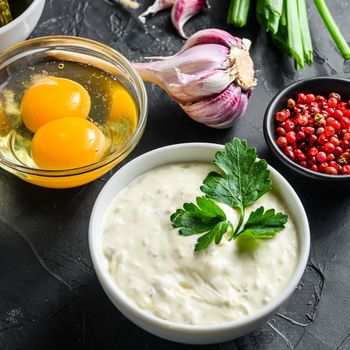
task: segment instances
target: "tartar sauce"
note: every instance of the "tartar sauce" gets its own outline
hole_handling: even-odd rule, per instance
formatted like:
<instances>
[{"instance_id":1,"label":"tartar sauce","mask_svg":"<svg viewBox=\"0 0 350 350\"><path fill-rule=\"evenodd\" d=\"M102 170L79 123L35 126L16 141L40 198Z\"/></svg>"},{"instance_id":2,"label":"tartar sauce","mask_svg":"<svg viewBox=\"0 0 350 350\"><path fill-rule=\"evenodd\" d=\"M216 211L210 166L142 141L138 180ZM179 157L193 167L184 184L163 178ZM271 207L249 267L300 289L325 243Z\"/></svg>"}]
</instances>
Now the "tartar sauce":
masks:
<instances>
[{"instance_id":1,"label":"tartar sauce","mask_svg":"<svg viewBox=\"0 0 350 350\"><path fill-rule=\"evenodd\" d=\"M239 319L252 313L268 304L279 295L289 281L295 269L298 257L298 241L295 227L290 216L286 228L272 239L251 241L248 245L246 239L227 241L224 237L219 247L214 244L204 251L194 252L194 247L199 234L188 237L179 236L177 229L171 227L170 214L182 206L184 202L194 202L196 196L202 196L199 187L209 171L214 170L214 165L198 163L190 164L185 163L168 165L151 170L136 179L120 192L112 202L104 219L103 236L103 251L106 258L109 272L119 289L140 308L160 318L180 323L199 325L217 324ZM260 206L271 208L288 213L286 208L276 194L270 192L262 197L247 210L246 216ZM234 210L225 205L220 204L233 224L237 223L238 215Z\"/></svg>"}]
</instances>

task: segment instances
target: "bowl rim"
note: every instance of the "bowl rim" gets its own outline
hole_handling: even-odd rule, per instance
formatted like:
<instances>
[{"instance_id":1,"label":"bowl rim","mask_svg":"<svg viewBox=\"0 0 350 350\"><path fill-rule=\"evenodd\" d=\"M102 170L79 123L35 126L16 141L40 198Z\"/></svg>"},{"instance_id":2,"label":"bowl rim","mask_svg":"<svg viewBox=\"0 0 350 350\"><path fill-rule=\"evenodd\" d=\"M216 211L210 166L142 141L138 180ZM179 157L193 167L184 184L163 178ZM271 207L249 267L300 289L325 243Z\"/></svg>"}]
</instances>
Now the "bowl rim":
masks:
<instances>
[{"instance_id":1,"label":"bowl rim","mask_svg":"<svg viewBox=\"0 0 350 350\"><path fill-rule=\"evenodd\" d=\"M237 320L219 324L207 325L192 325L179 323L159 318L137 307L117 286L113 281L107 270L102 266L98 242L100 236L94 232L94 223L97 218L106 215L99 212L99 207L105 203L104 197L112 191L119 178L123 178L128 177L128 169L146 158L157 158L160 153L181 149L202 148L214 151L218 151L223 149L224 145L212 143L193 142L195 143L184 143L161 147L145 153L132 160L126 164L111 177L103 187L98 196L94 204L90 217L88 238L91 258L98 278L103 288L108 290L107 296L111 292L113 293L113 302L118 309L118 304L122 305L129 312L146 323L156 327L186 334L199 334L210 332L237 330L248 324L253 324L262 320L268 316L284 303L293 293L304 273L308 260L310 248L310 231L307 216L304 208L298 196L292 187L287 181L279 172L269 165L269 169L275 178L286 187L289 192L291 201L293 201L298 211L302 214L300 218L301 222L302 232L298 233L299 247L299 259L293 275L283 291L270 303L263 308L250 315ZM128 183L142 174L141 172L131 179ZM162 163L163 165L173 163L169 160ZM114 300L118 299L115 304ZM147 171L151 170L152 166Z\"/></svg>"},{"instance_id":2,"label":"bowl rim","mask_svg":"<svg viewBox=\"0 0 350 350\"><path fill-rule=\"evenodd\" d=\"M39 176L52 177L65 177L79 175L96 170L109 164L120 158L136 145L141 137L146 125L148 108L148 98L144 83L137 71L126 57L111 47L97 41L82 37L78 37L65 35L54 35L34 38L13 45L6 49L0 53L0 64L2 59L6 59L10 58L12 54L16 54L19 49L29 49L33 45L47 45L57 45L71 47L78 45L109 57L120 64L130 76L132 82L139 94L140 110L137 128L132 136L124 146L117 152L111 154L97 162L81 167L63 170L52 170L29 167L21 164L14 163L0 156L0 162L10 168L23 173Z\"/></svg>"},{"instance_id":3,"label":"bowl rim","mask_svg":"<svg viewBox=\"0 0 350 350\"><path fill-rule=\"evenodd\" d=\"M1 27L0 28L0 35L1 35L12 29L20 23L23 19L23 18L28 16L34 11L35 11L42 1L44 4L46 0L33 0L31 4L17 17L7 24Z\"/></svg>"},{"instance_id":4,"label":"bowl rim","mask_svg":"<svg viewBox=\"0 0 350 350\"><path fill-rule=\"evenodd\" d=\"M267 107L264 115L263 126L263 131L267 144L278 159L290 169L304 176L314 179L337 183L342 182L348 182L350 179L350 175L340 174L336 175L332 175L316 172L303 167L289 159L280 149L277 145L276 140L272 126L274 123L274 113L273 111L281 100L282 95L289 91L302 86L305 82L316 82L323 81L342 82L348 84L350 89L350 79L324 76L325 77L319 77L307 78L296 81L286 86L281 90L272 98Z\"/></svg>"}]
</instances>

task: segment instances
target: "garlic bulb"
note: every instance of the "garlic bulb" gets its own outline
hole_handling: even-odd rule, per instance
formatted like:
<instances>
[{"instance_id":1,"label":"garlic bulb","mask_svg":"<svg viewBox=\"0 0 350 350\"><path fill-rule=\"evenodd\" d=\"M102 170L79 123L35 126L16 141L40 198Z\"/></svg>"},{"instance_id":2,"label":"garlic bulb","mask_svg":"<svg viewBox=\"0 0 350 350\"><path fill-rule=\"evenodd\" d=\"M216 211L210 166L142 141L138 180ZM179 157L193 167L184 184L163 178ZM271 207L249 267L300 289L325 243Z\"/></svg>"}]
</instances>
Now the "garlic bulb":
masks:
<instances>
[{"instance_id":1,"label":"garlic bulb","mask_svg":"<svg viewBox=\"0 0 350 350\"><path fill-rule=\"evenodd\" d=\"M248 50L248 41L237 38L224 31L216 29L206 29L196 33L189 38L179 52L173 56L167 57L161 57L155 61L147 63L134 63L135 68L137 69L143 80L157 84L163 88L182 108L192 119L214 128L226 128L232 126L235 120L243 116L246 110L251 92L256 84L254 77L254 66Z\"/></svg>"}]
</instances>

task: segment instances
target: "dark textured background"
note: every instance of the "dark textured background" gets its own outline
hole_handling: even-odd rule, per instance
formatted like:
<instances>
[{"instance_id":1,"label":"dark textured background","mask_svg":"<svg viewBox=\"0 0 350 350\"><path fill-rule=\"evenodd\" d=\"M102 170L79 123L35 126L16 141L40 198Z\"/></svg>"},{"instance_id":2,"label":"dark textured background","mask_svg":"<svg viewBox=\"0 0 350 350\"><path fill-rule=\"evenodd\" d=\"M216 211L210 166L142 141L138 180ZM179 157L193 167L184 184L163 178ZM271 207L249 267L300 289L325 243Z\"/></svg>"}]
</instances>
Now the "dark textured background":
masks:
<instances>
[{"instance_id":1,"label":"dark textured background","mask_svg":"<svg viewBox=\"0 0 350 350\"><path fill-rule=\"evenodd\" d=\"M350 77L350 65L343 62L321 22L312 3L309 1L309 15L315 50L315 65L300 72L296 72L291 61L273 48L265 33L260 31L251 13L249 29L239 30L224 25L228 1L211 0L211 9L194 18L186 28L191 33L201 28L210 27L224 28L236 35L249 38L253 42L251 52L254 60L258 82L245 117L231 129L222 131L210 129L192 121L157 87L147 86L150 104L148 125L140 143L127 161L151 149L174 143L197 141L224 143L233 135L248 139L249 143L257 147L260 156L268 159L270 163L285 175L301 197L309 217L312 237L312 245L309 263L304 276L292 298L265 326L246 336L227 343L202 347L202 349L230 350L239 349L350 349L350 220L349 196L341 193L326 196L322 186L312 191L302 186L301 180L289 173L271 155L264 141L262 130L263 112L274 94L284 86L301 78L325 75ZM117 168L101 179L82 187L69 190L50 190L32 186L0 170L0 349L124 349L193 349L198 348L164 341L143 331L124 318L113 306L103 292L96 278L89 255L87 235L89 216L95 199L104 184ZM32 37L56 34L78 35L101 41L115 48L133 61L148 55L165 55L175 53L183 43L172 28L168 11L149 19L145 28L138 22L136 13L109 2L101 0L48 0L41 19ZM350 1L328 1L335 18L350 41ZM144 1L143 9L152 1Z\"/></svg>"}]
</instances>

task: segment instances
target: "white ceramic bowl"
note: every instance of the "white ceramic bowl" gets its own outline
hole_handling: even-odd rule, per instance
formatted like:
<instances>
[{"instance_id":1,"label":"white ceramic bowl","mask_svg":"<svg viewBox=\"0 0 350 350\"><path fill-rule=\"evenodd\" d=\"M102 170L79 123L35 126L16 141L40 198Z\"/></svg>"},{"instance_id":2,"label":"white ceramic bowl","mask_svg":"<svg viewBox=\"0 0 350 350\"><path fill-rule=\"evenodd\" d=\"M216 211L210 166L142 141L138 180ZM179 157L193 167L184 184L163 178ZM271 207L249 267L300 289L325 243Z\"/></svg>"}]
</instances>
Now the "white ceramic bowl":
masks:
<instances>
[{"instance_id":1,"label":"white ceramic bowl","mask_svg":"<svg viewBox=\"0 0 350 350\"><path fill-rule=\"evenodd\" d=\"M223 149L222 145L206 143L187 143L174 145L157 149L142 155L125 165L109 180L100 193L96 201L90 218L89 235L89 245L93 263L99 280L108 297L121 312L134 323L151 333L163 338L178 342L193 344L205 344L221 342L236 338L250 332L259 326L275 313L280 306L291 296L303 274L308 260L310 241L310 235L307 217L301 202L293 189L285 179L273 168L269 166L274 189L279 193L295 223L298 235L299 249L299 260L293 276L284 290L274 301L255 313L239 320L217 325L197 326L166 321L156 317L139 308L129 299L123 293L113 281L107 270L107 261L102 252L102 229L105 215L111 202L118 193L122 189L138 176L152 169L169 163L184 162L212 162L217 151Z\"/></svg>"},{"instance_id":2,"label":"white ceramic bowl","mask_svg":"<svg viewBox=\"0 0 350 350\"><path fill-rule=\"evenodd\" d=\"M5 49L12 45L20 42L24 40L31 34L38 22L43 10L45 4L45 0L34 0L30 5L22 14L6 25L0 28L0 51Z\"/></svg>"}]
</instances>

